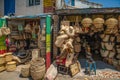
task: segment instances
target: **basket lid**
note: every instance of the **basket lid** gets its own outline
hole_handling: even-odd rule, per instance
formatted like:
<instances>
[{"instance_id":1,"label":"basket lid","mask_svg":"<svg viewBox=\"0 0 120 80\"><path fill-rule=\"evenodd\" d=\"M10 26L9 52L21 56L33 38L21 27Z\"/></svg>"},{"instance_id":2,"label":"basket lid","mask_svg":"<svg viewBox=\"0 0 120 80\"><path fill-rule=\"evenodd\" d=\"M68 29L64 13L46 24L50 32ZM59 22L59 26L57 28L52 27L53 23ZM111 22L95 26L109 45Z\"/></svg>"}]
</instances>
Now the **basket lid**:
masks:
<instances>
[{"instance_id":1,"label":"basket lid","mask_svg":"<svg viewBox=\"0 0 120 80\"><path fill-rule=\"evenodd\" d=\"M12 62L8 62L7 64L16 64L16 62L14 61L10 61Z\"/></svg>"},{"instance_id":2,"label":"basket lid","mask_svg":"<svg viewBox=\"0 0 120 80\"><path fill-rule=\"evenodd\" d=\"M5 55L12 55L12 52L7 52L9 53L5 53Z\"/></svg>"}]
</instances>

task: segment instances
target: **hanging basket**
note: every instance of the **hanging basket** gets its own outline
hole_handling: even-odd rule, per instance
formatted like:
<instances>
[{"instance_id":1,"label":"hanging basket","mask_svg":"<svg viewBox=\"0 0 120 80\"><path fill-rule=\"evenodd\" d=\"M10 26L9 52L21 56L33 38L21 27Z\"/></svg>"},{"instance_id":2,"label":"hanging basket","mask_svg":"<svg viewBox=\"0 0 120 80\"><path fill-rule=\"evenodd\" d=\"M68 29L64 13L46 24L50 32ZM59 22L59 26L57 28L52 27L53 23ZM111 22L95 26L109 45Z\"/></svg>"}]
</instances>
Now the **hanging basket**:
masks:
<instances>
[{"instance_id":1,"label":"hanging basket","mask_svg":"<svg viewBox=\"0 0 120 80\"><path fill-rule=\"evenodd\" d=\"M114 51L110 51L109 56L107 57L112 58L114 57L116 53Z\"/></svg>"},{"instance_id":2,"label":"hanging basket","mask_svg":"<svg viewBox=\"0 0 120 80\"><path fill-rule=\"evenodd\" d=\"M13 57L11 52L7 53L5 53L5 56L6 62L12 61Z\"/></svg>"},{"instance_id":3,"label":"hanging basket","mask_svg":"<svg viewBox=\"0 0 120 80\"><path fill-rule=\"evenodd\" d=\"M6 55L2 54L0 56L0 65L5 63L5 56Z\"/></svg>"},{"instance_id":4,"label":"hanging basket","mask_svg":"<svg viewBox=\"0 0 120 80\"><path fill-rule=\"evenodd\" d=\"M109 51L105 50L105 51L101 49L100 51L101 53L102 58L103 57L107 57L109 53Z\"/></svg>"},{"instance_id":5,"label":"hanging basket","mask_svg":"<svg viewBox=\"0 0 120 80\"><path fill-rule=\"evenodd\" d=\"M114 43L104 43L107 50L112 50L114 46Z\"/></svg>"},{"instance_id":6,"label":"hanging basket","mask_svg":"<svg viewBox=\"0 0 120 80\"><path fill-rule=\"evenodd\" d=\"M10 61L12 62L7 62L6 67L6 71L9 71L7 72L11 71L15 71L16 69L16 62L14 61Z\"/></svg>"}]
</instances>

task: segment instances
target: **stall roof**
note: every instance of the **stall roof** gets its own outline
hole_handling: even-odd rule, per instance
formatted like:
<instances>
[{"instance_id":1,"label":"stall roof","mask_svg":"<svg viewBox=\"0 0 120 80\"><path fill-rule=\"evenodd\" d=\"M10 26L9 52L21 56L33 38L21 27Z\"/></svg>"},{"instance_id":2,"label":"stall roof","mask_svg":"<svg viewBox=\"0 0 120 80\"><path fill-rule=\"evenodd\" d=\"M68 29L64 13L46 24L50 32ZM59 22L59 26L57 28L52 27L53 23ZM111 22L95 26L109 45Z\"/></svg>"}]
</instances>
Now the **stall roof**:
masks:
<instances>
[{"instance_id":1,"label":"stall roof","mask_svg":"<svg viewBox=\"0 0 120 80\"><path fill-rule=\"evenodd\" d=\"M23 15L17 16L13 16L9 18L6 19L39 19L43 17L47 17L45 16L50 15L52 14L46 14L42 13L44 14L31 15Z\"/></svg>"},{"instance_id":2,"label":"stall roof","mask_svg":"<svg viewBox=\"0 0 120 80\"><path fill-rule=\"evenodd\" d=\"M115 13L116 14L120 14L120 7L116 7L118 8L91 8L77 9L60 9L55 11L55 14L60 15L69 15L82 14L111 14Z\"/></svg>"}]
</instances>

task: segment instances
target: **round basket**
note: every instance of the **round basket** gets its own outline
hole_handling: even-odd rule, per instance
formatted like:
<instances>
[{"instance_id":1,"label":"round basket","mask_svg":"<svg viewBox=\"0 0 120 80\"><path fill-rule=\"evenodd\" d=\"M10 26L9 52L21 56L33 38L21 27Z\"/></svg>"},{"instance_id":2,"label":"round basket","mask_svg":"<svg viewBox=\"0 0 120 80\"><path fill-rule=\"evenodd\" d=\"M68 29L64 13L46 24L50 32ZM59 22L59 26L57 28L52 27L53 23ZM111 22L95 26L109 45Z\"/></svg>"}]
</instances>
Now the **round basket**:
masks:
<instances>
[{"instance_id":1,"label":"round basket","mask_svg":"<svg viewBox=\"0 0 120 80\"><path fill-rule=\"evenodd\" d=\"M45 74L45 62L44 58L38 58L33 60L32 60L30 69L30 73L32 77L34 80L38 80L43 78Z\"/></svg>"},{"instance_id":2,"label":"round basket","mask_svg":"<svg viewBox=\"0 0 120 80\"><path fill-rule=\"evenodd\" d=\"M5 55L3 54L1 55L0 56L0 65L5 63Z\"/></svg>"},{"instance_id":3,"label":"round basket","mask_svg":"<svg viewBox=\"0 0 120 80\"><path fill-rule=\"evenodd\" d=\"M12 61L13 58L12 53L8 52L10 53L5 53L5 56L6 62Z\"/></svg>"},{"instance_id":4,"label":"round basket","mask_svg":"<svg viewBox=\"0 0 120 80\"><path fill-rule=\"evenodd\" d=\"M10 61L12 62L8 62L6 65L6 71L15 71L16 69L16 62L14 61Z\"/></svg>"},{"instance_id":5,"label":"round basket","mask_svg":"<svg viewBox=\"0 0 120 80\"><path fill-rule=\"evenodd\" d=\"M0 65L0 72L1 72L5 70L5 66L4 65Z\"/></svg>"},{"instance_id":6,"label":"round basket","mask_svg":"<svg viewBox=\"0 0 120 80\"><path fill-rule=\"evenodd\" d=\"M22 77L29 77L30 75L30 65L26 65L21 68L21 73Z\"/></svg>"},{"instance_id":7,"label":"round basket","mask_svg":"<svg viewBox=\"0 0 120 80\"><path fill-rule=\"evenodd\" d=\"M102 18L95 18L93 21L94 26L97 28L102 28L104 23L104 19Z\"/></svg>"}]
</instances>

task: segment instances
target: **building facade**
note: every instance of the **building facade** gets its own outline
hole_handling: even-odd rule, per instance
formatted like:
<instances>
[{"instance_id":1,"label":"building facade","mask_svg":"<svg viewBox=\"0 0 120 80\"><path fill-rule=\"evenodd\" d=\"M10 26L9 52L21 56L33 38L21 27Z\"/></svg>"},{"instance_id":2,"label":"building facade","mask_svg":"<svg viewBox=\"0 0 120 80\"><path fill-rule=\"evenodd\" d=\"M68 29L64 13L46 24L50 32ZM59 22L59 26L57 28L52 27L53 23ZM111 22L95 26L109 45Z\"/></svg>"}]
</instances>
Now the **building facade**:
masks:
<instances>
[{"instance_id":1,"label":"building facade","mask_svg":"<svg viewBox=\"0 0 120 80\"><path fill-rule=\"evenodd\" d=\"M0 0L0 16L3 16L4 14L4 0Z\"/></svg>"}]
</instances>

